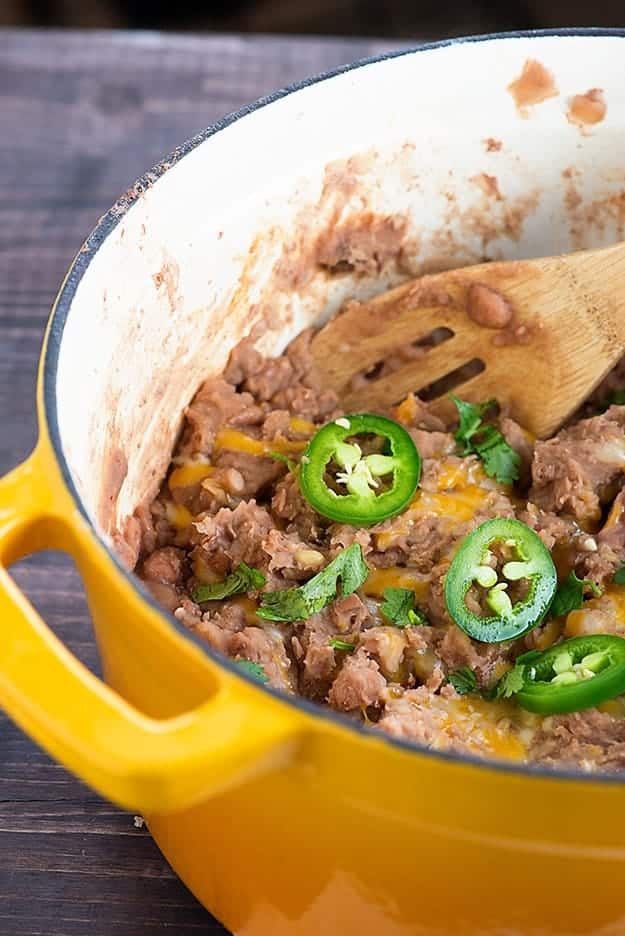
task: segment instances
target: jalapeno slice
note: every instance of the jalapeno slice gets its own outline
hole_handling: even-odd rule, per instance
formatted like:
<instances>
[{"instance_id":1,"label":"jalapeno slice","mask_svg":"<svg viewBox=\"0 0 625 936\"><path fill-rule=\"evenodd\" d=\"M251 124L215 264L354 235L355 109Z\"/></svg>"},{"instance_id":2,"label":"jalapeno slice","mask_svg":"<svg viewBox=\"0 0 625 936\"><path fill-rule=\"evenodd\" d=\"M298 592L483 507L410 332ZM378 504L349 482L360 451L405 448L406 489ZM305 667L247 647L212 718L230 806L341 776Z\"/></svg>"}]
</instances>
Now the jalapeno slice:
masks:
<instances>
[{"instance_id":1,"label":"jalapeno slice","mask_svg":"<svg viewBox=\"0 0 625 936\"><path fill-rule=\"evenodd\" d=\"M574 712L590 708L625 693L625 639L614 635L602 635L598 634L572 638L553 646L538 656L529 659L523 668L522 688L513 696L524 709L539 714L556 714Z\"/></svg>"},{"instance_id":2,"label":"jalapeno slice","mask_svg":"<svg viewBox=\"0 0 625 936\"><path fill-rule=\"evenodd\" d=\"M302 494L316 511L327 518L357 526L369 526L400 513L407 505L413 496L420 478L421 460L411 436L401 425L384 417L371 414L353 414L337 419L321 428L310 441L301 459L299 481Z\"/></svg>"},{"instance_id":3,"label":"jalapeno slice","mask_svg":"<svg viewBox=\"0 0 625 936\"><path fill-rule=\"evenodd\" d=\"M543 619L549 608L557 587L557 574L551 555L535 532L518 520L505 518L494 518L483 523L463 541L450 566L445 583L445 598L448 611L455 623L473 639L484 642L493 643L514 639L528 632Z\"/></svg>"}]
</instances>

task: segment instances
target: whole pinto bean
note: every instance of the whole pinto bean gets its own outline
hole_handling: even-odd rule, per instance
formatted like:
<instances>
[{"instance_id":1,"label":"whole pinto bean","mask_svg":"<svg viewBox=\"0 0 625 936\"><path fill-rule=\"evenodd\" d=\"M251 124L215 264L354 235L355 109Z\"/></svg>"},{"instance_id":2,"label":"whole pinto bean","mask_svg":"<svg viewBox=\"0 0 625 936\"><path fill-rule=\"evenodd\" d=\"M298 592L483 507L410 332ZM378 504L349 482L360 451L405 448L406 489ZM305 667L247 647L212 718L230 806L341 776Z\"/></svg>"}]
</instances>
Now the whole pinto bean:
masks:
<instances>
[{"instance_id":1,"label":"whole pinto bean","mask_svg":"<svg viewBox=\"0 0 625 936\"><path fill-rule=\"evenodd\" d=\"M509 325L513 313L510 305L501 293L483 284L473 283L468 290L467 305L467 312L472 321L481 326L492 329L502 329Z\"/></svg>"}]
</instances>

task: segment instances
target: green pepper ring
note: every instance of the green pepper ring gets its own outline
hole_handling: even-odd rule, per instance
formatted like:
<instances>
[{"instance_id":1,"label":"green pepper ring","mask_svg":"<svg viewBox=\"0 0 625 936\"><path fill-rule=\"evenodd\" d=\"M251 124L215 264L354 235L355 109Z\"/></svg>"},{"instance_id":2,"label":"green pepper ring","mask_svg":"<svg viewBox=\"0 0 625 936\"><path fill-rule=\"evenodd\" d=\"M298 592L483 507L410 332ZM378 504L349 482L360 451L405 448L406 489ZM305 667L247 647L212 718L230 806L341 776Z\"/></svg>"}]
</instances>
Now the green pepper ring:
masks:
<instances>
[{"instance_id":1,"label":"green pepper ring","mask_svg":"<svg viewBox=\"0 0 625 936\"><path fill-rule=\"evenodd\" d=\"M528 632L544 618L548 611L557 587L557 574L551 555L535 532L518 520L507 518L494 518L483 523L463 541L450 566L445 583L445 598L448 611L457 626L474 639L482 642L495 643L517 638ZM530 586L526 598L513 606L513 616L507 619L494 615L480 617L469 610L466 604L466 596L475 579L472 573L491 544L502 540L513 540L519 545L522 554L539 566L539 571L528 576Z\"/></svg>"},{"instance_id":2,"label":"green pepper ring","mask_svg":"<svg viewBox=\"0 0 625 936\"><path fill-rule=\"evenodd\" d=\"M527 664L533 676L514 697L524 709L539 714L558 714L584 710L625 693L625 639L614 635L595 634L572 638L555 645L547 650L538 658ZM579 663L584 657L597 652L608 653L609 665L589 679L570 685L553 685L547 680L554 675L553 661L564 652L568 652L575 663Z\"/></svg>"},{"instance_id":3,"label":"green pepper ring","mask_svg":"<svg viewBox=\"0 0 625 936\"><path fill-rule=\"evenodd\" d=\"M399 514L410 502L418 485L421 469L421 459L413 440L405 428L392 420L373 414L351 414L343 418L349 425L345 426L333 421L322 427L312 438L303 454L300 465L299 481L302 495L318 513L332 520L358 526L369 526ZM391 456L398 461L393 470L393 482L391 488L379 495L367 499L351 493L343 495L335 493L324 481L324 474L338 444L349 438L364 434L376 434L388 440Z\"/></svg>"}]
</instances>

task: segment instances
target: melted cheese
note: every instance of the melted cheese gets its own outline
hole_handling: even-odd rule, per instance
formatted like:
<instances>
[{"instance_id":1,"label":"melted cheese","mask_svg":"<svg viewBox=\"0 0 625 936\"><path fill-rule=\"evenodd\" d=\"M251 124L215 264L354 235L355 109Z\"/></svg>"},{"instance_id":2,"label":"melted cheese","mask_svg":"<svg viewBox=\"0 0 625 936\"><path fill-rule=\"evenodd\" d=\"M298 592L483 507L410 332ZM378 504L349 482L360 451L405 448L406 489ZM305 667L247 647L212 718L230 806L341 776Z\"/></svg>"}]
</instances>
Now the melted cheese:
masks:
<instances>
[{"instance_id":1,"label":"melted cheese","mask_svg":"<svg viewBox=\"0 0 625 936\"><path fill-rule=\"evenodd\" d=\"M192 566L195 578L202 584L213 584L219 580L219 576L206 564L200 553L196 553L193 558Z\"/></svg>"},{"instance_id":2,"label":"melted cheese","mask_svg":"<svg viewBox=\"0 0 625 936\"><path fill-rule=\"evenodd\" d=\"M256 615L257 602L243 594L229 599L230 603L237 605L243 609L245 616L246 624L251 625L258 625L259 621Z\"/></svg>"},{"instance_id":3,"label":"melted cheese","mask_svg":"<svg viewBox=\"0 0 625 936\"><path fill-rule=\"evenodd\" d=\"M428 581L420 574L410 568L390 567L383 569L372 569L366 581L362 587L362 591L368 596L382 598L385 589L393 587L411 589L415 592L417 601L425 599L428 591Z\"/></svg>"},{"instance_id":4,"label":"melted cheese","mask_svg":"<svg viewBox=\"0 0 625 936\"><path fill-rule=\"evenodd\" d=\"M307 441L295 441L282 438L271 440L262 440L253 438L237 430L226 428L219 431L215 440L214 448L216 452L223 450L235 451L259 457L267 456L274 451L284 454L295 454L301 452L307 445Z\"/></svg>"},{"instance_id":5,"label":"melted cheese","mask_svg":"<svg viewBox=\"0 0 625 936\"><path fill-rule=\"evenodd\" d=\"M541 633L535 639L536 649L543 651L552 646L559 638L562 632L562 623L555 618L550 618L544 626Z\"/></svg>"},{"instance_id":6,"label":"melted cheese","mask_svg":"<svg viewBox=\"0 0 625 936\"><path fill-rule=\"evenodd\" d=\"M444 465L431 487L425 482L399 521L390 529L376 535L378 549L387 550L398 539L409 533L413 522L428 517L444 518L452 525L469 522L477 514L487 499L490 492L499 486L487 478L480 464L458 465L450 463Z\"/></svg>"},{"instance_id":7,"label":"melted cheese","mask_svg":"<svg viewBox=\"0 0 625 936\"><path fill-rule=\"evenodd\" d=\"M312 435L318 430L314 423L299 417L290 417L289 424L292 431L302 434Z\"/></svg>"},{"instance_id":8,"label":"melted cheese","mask_svg":"<svg viewBox=\"0 0 625 936\"><path fill-rule=\"evenodd\" d=\"M172 526L179 530L184 529L192 523L193 517L190 511L183 505L171 501L167 503L166 510L167 519Z\"/></svg>"},{"instance_id":9,"label":"melted cheese","mask_svg":"<svg viewBox=\"0 0 625 936\"><path fill-rule=\"evenodd\" d=\"M522 724L514 725L518 715L517 707L505 702L484 701L478 698L466 697L448 699L444 696L433 695L427 707L432 713L437 732L430 747L445 750L458 736L468 740L469 749L478 753L487 753L494 757L510 760L521 761L525 760L527 752L527 740L524 736L529 731L521 732Z\"/></svg>"},{"instance_id":10,"label":"melted cheese","mask_svg":"<svg viewBox=\"0 0 625 936\"><path fill-rule=\"evenodd\" d=\"M214 467L204 462L195 461L181 466L174 469L170 475L168 481L168 485L170 490L177 488L187 487L199 483L211 474L215 470Z\"/></svg>"},{"instance_id":11,"label":"melted cheese","mask_svg":"<svg viewBox=\"0 0 625 936\"><path fill-rule=\"evenodd\" d=\"M625 700L622 696L602 703L597 706L598 710L617 718L625 718Z\"/></svg>"},{"instance_id":12,"label":"melted cheese","mask_svg":"<svg viewBox=\"0 0 625 936\"><path fill-rule=\"evenodd\" d=\"M564 633L566 637L579 636L596 633L616 633L625 637L625 587L610 583L602 596L584 601L583 607L568 614L565 624Z\"/></svg>"},{"instance_id":13,"label":"melted cheese","mask_svg":"<svg viewBox=\"0 0 625 936\"><path fill-rule=\"evenodd\" d=\"M614 609L616 617L618 623L625 626L625 586L621 586L616 584L612 584L607 586L604 593L604 597L610 601ZM593 600L598 601L598 599Z\"/></svg>"},{"instance_id":14,"label":"melted cheese","mask_svg":"<svg viewBox=\"0 0 625 936\"><path fill-rule=\"evenodd\" d=\"M416 414L417 408L415 399L411 394L395 409L395 418L401 423L407 426L411 425Z\"/></svg>"},{"instance_id":15,"label":"melted cheese","mask_svg":"<svg viewBox=\"0 0 625 936\"><path fill-rule=\"evenodd\" d=\"M451 723L454 731L464 722L468 731L476 739L482 739L492 756L519 761L525 760L527 752L526 746L508 722L510 714L516 717L516 711L510 712L508 707L477 699L462 698L452 704Z\"/></svg>"},{"instance_id":16,"label":"melted cheese","mask_svg":"<svg viewBox=\"0 0 625 936\"><path fill-rule=\"evenodd\" d=\"M487 498L487 492L473 485L465 485L460 489L435 494L425 491L421 492L420 497L410 506L416 518L431 516L445 518L458 522L468 522L474 517Z\"/></svg>"}]
</instances>

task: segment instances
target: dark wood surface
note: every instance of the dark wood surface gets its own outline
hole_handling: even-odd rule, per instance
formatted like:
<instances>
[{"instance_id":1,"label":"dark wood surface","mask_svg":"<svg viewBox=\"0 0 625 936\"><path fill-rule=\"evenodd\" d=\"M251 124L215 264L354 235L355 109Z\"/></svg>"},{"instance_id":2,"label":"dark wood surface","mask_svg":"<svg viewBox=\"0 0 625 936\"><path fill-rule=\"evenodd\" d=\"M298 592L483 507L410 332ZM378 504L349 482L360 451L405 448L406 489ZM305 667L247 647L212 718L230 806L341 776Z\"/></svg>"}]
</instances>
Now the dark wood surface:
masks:
<instances>
[{"instance_id":1,"label":"dark wood surface","mask_svg":"<svg viewBox=\"0 0 625 936\"><path fill-rule=\"evenodd\" d=\"M29 453L36 436L34 389L40 344L51 301L75 252L99 216L133 180L175 146L222 115L283 84L390 47L389 42L224 37L196 38L144 33L55 33L0 30L0 475ZM133 817L107 804L37 749L0 713L0 936L149 936L166 932L179 936L226 933L180 884L145 830L135 827ZM77 574L65 556L44 553L15 566L15 577L57 633L86 664L98 671L97 656Z\"/></svg>"}]
</instances>

